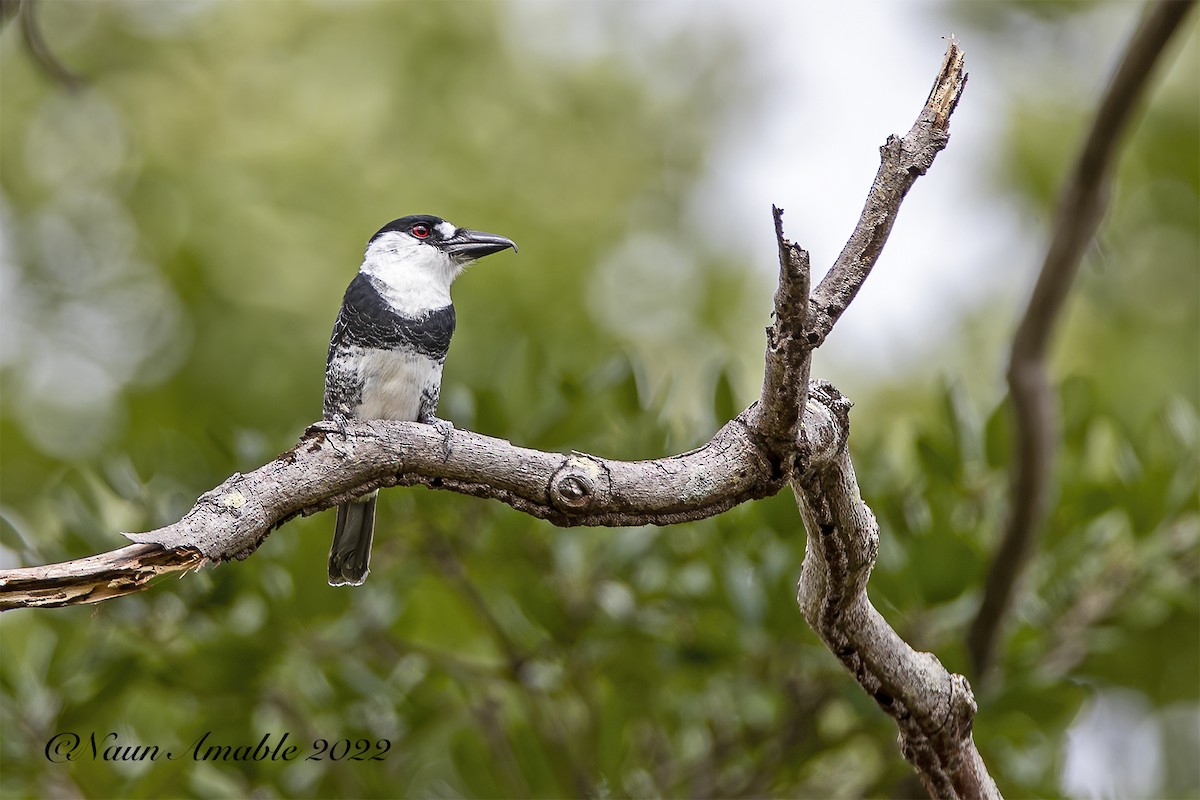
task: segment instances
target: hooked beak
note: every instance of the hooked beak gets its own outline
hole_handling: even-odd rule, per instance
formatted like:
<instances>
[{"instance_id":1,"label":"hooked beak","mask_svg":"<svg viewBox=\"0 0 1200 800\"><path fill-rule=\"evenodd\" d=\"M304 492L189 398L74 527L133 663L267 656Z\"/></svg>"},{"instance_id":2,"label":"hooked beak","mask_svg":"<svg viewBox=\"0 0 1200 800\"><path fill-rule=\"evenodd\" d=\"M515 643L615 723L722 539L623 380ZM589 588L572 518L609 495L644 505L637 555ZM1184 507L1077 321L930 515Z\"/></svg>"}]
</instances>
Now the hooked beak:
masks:
<instances>
[{"instance_id":1,"label":"hooked beak","mask_svg":"<svg viewBox=\"0 0 1200 800\"><path fill-rule=\"evenodd\" d=\"M445 241L444 250L455 260L461 263L472 261L487 255L493 254L508 248L518 251L517 245L511 240L501 235L466 229L459 229L452 238Z\"/></svg>"}]
</instances>

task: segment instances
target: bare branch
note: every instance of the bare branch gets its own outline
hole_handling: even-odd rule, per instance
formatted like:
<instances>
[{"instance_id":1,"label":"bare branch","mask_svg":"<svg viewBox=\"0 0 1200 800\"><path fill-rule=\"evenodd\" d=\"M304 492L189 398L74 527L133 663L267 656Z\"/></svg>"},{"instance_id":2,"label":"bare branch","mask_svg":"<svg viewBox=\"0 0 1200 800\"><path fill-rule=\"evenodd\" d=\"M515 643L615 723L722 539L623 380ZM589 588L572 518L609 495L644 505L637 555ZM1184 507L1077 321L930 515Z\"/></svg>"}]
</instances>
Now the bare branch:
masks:
<instances>
[{"instance_id":1,"label":"bare branch","mask_svg":"<svg viewBox=\"0 0 1200 800\"><path fill-rule=\"evenodd\" d=\"M56 607L97 602L137 592L147 588L151 579L165 574L199 568L206 561L195 549L183 547L167 551L158 545L135 544L105 553L58 564L0 571L0 611L21 607Z\"/></svg>"},{"instance_id":2,"label":"bare branch","mask_svg":"<svg viewBox=\"0 0 1200 800\"><path fill-rule=\"evenodd\" d=\"M767 339L763 387L760 400L749 412L749 425L767 440L769 447L781 454L793 450L797 440L809 379L812 346L805 339L810 281L809 253L785 238L782 225L783 209L772 206L780 262L779 283L774 299L773 324L766 329ZM791 468L781 463L781 469L785 474Z\"/></svg>"},{"instance_id":3,"label":"bare branch","mask_svg":"<svg viewBox=\"0 0 1200 800\"><path fill-rule=\"evenodd\" d=\"M935 657L911 650L867 601L865 589L879 544L874 517L862 502L846 448L849 403L827 383L808 384L811 351L821 344L872 269L907 190L946 144L948 123L965 83L962 52L951 41L938 79L913 130L903 139L890 138L882 149L883 161L856 232L826 279L809 299L808 254L784 237L781 210L774 209L781 268L773 321L768 333L762 398L696 450L668 458L631 463L582 454L546 453L467 431L448 432L412 422L353 422L341 433L325 423L310 428L293 449L249 475L235 474L206 495L177 523L145 534L128 534L137 544L106 554L52 566L0 571L0 608L92 602L141 589L153 575L251 555L274 528L298 514L311 514L380 487L418 484L496 500L560 526L666 524L710 517L747 500L775 494L790 478L810 538L796 597L807 620L835 654L900 727L902 749L933 796L1000 797L970 737L975 704L966 680L947 673Z\"/></svg>"},{"instance_id":4,"label":"bare branch","mask_svg":"<svg viewBox=\"0 0 1200 800\"><path fill-rule=\"evenodd\" d=\"M840 436L835 446L816 451L806 471L796 471L791 484L809 537L796 599L806 620L883 711L893 717L900 729L900 747L933 798L997 798L1001 797L976 748L971 734L976 705L969 685L963 676L948 673L933 654L915 652L887 623L867 598L866 586L878 553L879 535L875 517L862 500L845 442L849 429L849 403L827 384L814 386L808 407L834 414L833 426Z\"/></svg>"},{"instance_id":5,"label":"bare branch","mask_svg":"<svg viewBox=\"0 0 1200 800\"><path fill-rule=\"evenodd\" d=\"M967 81L962 50L951 38L940 70L926 103L908 134L901 139L891 135L880 149L881 162L855 230L833 266L814 291L811 300L809 343L813 348L821 345L857 293L881 254L905 196L917 179L928 171L937 155L947 145L949 121Z\"/></svg>"},{"instance_id":6,"label":"bare branch","mask_svg":"<svg viewBox=\"0 0 1200 800\"><path fill-rule=\"evenodd\" d=\"M139 590L168 563L179 569L250 556L272 530L293 517L315 513L382 486L421 485L497 500L560 526L666 524L706 518L743 502L777 493L783 482L742 420L745 413L722 428L706 445L685 454L651 461L624 462L578 453L567 455L516 447L507 441L454 429L446 439L437 428L413 422L368 421L347 424L347 437L311 428L296 447L250 474L236 474L199 498L196 504L179 522L154 531L126 535L140 545L53 566L0 571L0 608L95 602ZM157 545L175 555L154 560L156 572L146 570L144 545ZM75 589L56 594L47 588L67 579ZM120 577L120 592L108 585Z\"/></svg>"},{"instance_id":7,"label":"bare branch","mask_svg":"<svg viewBox=\"0 0 1200 800\"><path fill-rule=\"evenodd\" d=\"M126 534L135 541L179 552L180 564L248 557L275 527L300 514L311 514L380 487L418 484L497 500L560 526L666 524L695 520L718 514L744 501L775 494L787 478L794 454L803 458L830 436L808 427L800 434L800 410L806 393L810 352L823 337L803 333L806 323L807 253L783 237L781 210L774 209L781 268L774 323L769 332L763 399L722 428L704 447L674 457L640 462L613 461L581 453L566 456L517 447L506 441L455 429L444 438L435 428L414 423L375 421L350 423L346 438L314 426L296 447L249 475L236 474L200 497L192 510L176 523L148 533ZM927 152L930 161L945 144L947 119L961 93L962 53L952 41L936 85L914 130L912 146ZM10 594L23 581L43 580L42 568L0 571L0 606L60 604L107 597L102 591L43 602ZM893 216L916 174L908 174L902 191L880 190L892 182L881 167L868 209L889 203L886 213ZM74 578L114 558L109 554L74 562L69 572ZM938 132L936 148L926 145L930 129ZM895 150L911 150L907 138Z\"/></svg>"},{"instance_id":8,"label":"bare branch","mask_svg":"<svg viewBox=\"0 0 1200 800\"><path fill-rule=\"evenodd\" d=\"M881 149L881 164L852 237L828 273L808 300L810 275L808 253L784 237L781 208L773 207L780 263L780 277L775 299L773 326L769 327L763 388L760 403L752 409L748 423L769 442L794 443L804 402L812 350L820 346L868 276L884 247L904 198L918 177L926 173L949 139L948 125L966 82L962 49L951 39L936 80L915 124L905 138L890 137Z\"/></svg>"},{"instance_id":9,"label":"bare branch","mask_svg":"<svg viewBox=\"0 0 1200 800\"><path fill-rule=\"evenodd\" d=\"M1095 236L1107 205L1110 180L1121 139L1145 91L1156 63L1196 0L1160 0L1152 5L1131 37L1104 96L1086 142L1061 196L1052 236L1035 288L1014 338L1007 375L1015 416L1015 453L1010 479L1011 505L1004 534L987 580L983 599L967 639L975 674L983 678L991 667L1002 621L1010 607L1015 585L1033 551L1036 538L1047 513L1058 434L1058 425L1046 370L1046 355L1051 335L1086 248Z\"/></svg>"},{"instance_id":10,"label":"bare branch","mask_svg":"<svg viewBox=\"0 0 1200 800\"><path fill-rule=\"evenodd\" d=\"M250 556L274 529L295 516L312 514L379 487L422 485L500 501L560 526L618 526L683 522L713 516L747 500L773 495L784 483L743 420L746 412L722 428L706 445L678 456L629 463L580 453L565 455L517 447L506 441L463 430L451 431L448 443L437 428L413 422L372 421L348 423L346 440L339 434L311 428L297 446L250 474L235 474L200 499L179 522L150 532L124 534L138 544L61 564L0 571L0 610L97 602L144 589L154 576ZM810 408L806 418L805 451L811 454L836 444L837 432Z\"/></svg>"}]
</instances>

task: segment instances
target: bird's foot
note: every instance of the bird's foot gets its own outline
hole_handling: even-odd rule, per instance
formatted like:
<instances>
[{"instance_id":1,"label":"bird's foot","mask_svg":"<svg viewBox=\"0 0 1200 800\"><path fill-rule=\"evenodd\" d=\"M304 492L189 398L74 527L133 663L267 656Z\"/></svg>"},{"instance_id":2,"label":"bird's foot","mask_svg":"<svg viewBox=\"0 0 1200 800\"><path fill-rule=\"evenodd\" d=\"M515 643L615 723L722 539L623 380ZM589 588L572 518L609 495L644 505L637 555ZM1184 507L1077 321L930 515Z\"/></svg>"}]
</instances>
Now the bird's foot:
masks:
<instances>
[{"instance_id":1,"label":"bird's foot","mask_svg":"<svg viewBox=\"0 0 1200 800\"><path fill-rule=\"evenodd\" d=\"M349 420L344 414L336 413L330 418L319 421L311 425L306 429L306 433L322 433L334 451L345 454L337 446L330 435L335 433L339 435L344 443L351 437L347 428Z\"/></svg>"},{"instance_id":2,"label":"bird's foot","mask_svg":"<svg viewBox=\"0 0 1200 800\"><path fill-rule=\"evenodd\" d=\"M443 461L448 460L452 452L451 443L451 437L455 429L455 427L452 422L436 417L432 417L427 423L435 427L439 432L443 438L442 449Z\"/></svg>"}]
</instances>

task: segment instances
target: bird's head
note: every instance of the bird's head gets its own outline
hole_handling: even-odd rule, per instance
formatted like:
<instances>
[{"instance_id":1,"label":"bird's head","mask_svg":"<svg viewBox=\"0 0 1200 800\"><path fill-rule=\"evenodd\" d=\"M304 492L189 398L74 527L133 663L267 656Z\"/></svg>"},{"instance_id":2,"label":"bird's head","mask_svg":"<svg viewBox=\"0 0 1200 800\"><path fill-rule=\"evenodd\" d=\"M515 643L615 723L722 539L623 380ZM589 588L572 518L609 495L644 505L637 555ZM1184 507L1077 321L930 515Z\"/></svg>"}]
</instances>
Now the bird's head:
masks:
<instances>
[{"instance_id":1,"label":"bird's head","mask_svg":"<svg viewBox=\"0 0 1200 800\"><path fill-rule=\"evenodd\" d=\"M518 246L511 240L500 235L457 227L452 223L434 215L410 215L388 223L369 240L362 270L396 287L418 281L425 281L447 288L468 264L482 257L510 248L516 251Z\"/></svg>"}]
</instances>

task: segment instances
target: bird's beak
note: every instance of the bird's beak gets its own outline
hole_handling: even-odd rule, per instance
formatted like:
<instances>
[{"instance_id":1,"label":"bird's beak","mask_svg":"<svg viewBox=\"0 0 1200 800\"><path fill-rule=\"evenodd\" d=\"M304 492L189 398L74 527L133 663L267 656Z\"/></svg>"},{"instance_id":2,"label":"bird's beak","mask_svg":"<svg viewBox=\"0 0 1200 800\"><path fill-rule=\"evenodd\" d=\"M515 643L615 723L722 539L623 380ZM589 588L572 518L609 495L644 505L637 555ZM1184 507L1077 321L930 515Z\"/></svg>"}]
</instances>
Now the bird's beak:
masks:
<instances>
[{"instance_id":1,"label":"bird's beak","mask_svg":"<svg viewBox=\"0 0 1200 800\"><path fill-rule=\"evenodd\" d=\"M495 234L466 229L459 229L451 239L446 240L445 249L454 259L460 262L468 262L510 248L517 252L517 245L511 240L506 237Z\"/></svg>"}]
</instances>

